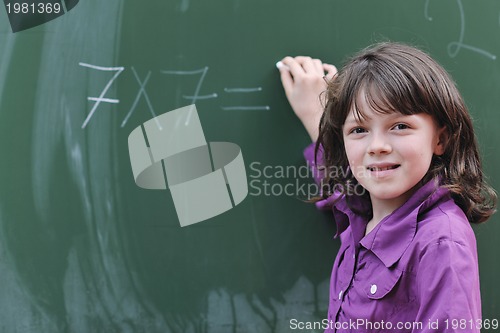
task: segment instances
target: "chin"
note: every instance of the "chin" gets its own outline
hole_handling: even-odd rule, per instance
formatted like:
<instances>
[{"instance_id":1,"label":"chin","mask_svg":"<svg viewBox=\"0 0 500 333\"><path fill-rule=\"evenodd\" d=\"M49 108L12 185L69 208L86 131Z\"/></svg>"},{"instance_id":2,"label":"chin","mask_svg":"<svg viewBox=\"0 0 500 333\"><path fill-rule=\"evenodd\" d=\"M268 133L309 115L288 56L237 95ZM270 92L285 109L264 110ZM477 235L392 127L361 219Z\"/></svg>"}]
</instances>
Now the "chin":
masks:
<instances>
[{"instance_id":1,"label":"chin","mask_svg":"<svg viewBox=\"0 0 500 333\"><path fill-rule=\"evenodd\" d=\"M367 191L369 192L371 197L374 198L381 200L392 200L397 199L403 196L408 192L406 191L396 191L392 189L388 191L381 190L371 191Z\"/></svg>"}]
</instances>

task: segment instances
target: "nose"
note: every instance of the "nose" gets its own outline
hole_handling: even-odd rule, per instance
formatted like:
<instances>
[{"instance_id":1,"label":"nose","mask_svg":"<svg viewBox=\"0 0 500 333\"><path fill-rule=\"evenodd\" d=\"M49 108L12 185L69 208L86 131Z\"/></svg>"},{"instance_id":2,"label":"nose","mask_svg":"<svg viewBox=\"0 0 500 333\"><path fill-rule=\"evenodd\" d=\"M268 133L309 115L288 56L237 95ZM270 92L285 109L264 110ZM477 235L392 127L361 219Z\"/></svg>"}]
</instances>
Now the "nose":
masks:
<instances>
[{"instance_id":1,"label":"nose","mask_svg":"<svg viewBox=\"0 0 500 333\"><path fill-rule=\"evenodd\" d=\"M368 146L367 149L368 154L372 155L381 154L387 154L391 152L392 152L392 147L388 139L384 134L380 133L375 133L373 132Z\"/></svg>"}]
</instances>

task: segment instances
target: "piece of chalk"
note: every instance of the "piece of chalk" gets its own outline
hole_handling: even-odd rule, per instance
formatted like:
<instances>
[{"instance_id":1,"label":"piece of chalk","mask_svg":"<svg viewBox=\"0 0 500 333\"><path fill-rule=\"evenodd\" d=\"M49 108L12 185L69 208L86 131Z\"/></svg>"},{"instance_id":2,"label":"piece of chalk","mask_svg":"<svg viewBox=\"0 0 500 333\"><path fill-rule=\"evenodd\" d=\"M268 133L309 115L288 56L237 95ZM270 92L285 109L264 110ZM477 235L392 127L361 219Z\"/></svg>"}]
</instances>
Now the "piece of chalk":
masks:
<instances>
[{"instance_id":1,"label":"piece of chalk","mask_svg":"<svg viewBox=\"0 0 500 333\"><path fill-rule=\"evenodd\" d=\"M279 69L283 69L290 70L290 67L284 64L283 62L279 61L276 63L276 67Z\"/></svg>"}]
</instances>

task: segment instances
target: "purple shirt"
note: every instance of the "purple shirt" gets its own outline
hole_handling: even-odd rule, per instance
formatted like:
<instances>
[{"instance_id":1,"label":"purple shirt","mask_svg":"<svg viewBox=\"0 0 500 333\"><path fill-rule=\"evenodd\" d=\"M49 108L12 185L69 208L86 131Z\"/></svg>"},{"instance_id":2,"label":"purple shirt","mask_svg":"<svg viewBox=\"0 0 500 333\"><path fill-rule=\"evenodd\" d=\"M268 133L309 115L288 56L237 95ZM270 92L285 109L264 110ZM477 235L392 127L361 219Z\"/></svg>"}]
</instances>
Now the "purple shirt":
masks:
<instances>
[{"instance_id":1,"label":"purple shirt","mask_svg":"<svg viewBox=\"0 0 500 333\"><path fill-rule=\"evenodd\" d=\"M352 212L343 198L333 204L331 198L317 203L319 208L331 208L337 225L336 237L340 236L341 246L334 263L331 277L327 332L479 332L481 311L478 264L475 235L464 213L455 203L447 189L437 186L436 181L431 181L418 189L404 204L382 220L369 234L365 236L366 219ZM312 165L314 160L314 144L305 149L304 156ZM356 205L362 205L361 199L357 197L352 199Z\"/></svg>"}]
</instances>

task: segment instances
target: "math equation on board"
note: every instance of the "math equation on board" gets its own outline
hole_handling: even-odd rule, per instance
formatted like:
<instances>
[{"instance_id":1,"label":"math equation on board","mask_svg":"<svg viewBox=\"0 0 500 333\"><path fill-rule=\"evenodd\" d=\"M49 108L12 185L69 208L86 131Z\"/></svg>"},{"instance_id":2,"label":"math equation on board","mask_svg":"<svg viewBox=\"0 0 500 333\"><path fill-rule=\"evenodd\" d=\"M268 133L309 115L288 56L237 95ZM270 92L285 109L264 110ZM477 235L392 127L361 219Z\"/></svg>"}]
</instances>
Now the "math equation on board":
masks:
<instances>
[{"instance_id":1,"label":"math equation on board","mask_svg":"<svg viewBox=\"0 0 500 333\"><path fill-rule=\"evenodd\" d=\"M107 92L122 73L126 70L125 67L106 67L80 62L79 65L90 70L112 73L111 77L107 83L103 86L99 96L88 96L87 99L93 104L81 127L84 129L89 123L101 104L105 103L118 104L121 100L107 97ZM497 55L476 46L466 43L465 38L466 15L463 7L462 0L455 0L460 14L460 28L458 32L458 38L447 45L447 52L451 59L456 57L461 50L466 50L493 61L497 60ZM182 98L193 104L200 100L214 99L218 98L221 93L214 92L209 94L201 94L202 86L209 69L209 66L196 69L188 70L161 70L160 75L181 76L190 76L197 77L197 82L191 88L192 93L189 95L183 95ZM152 72L148 71L143 79L141 79L135 68L131 67L133 74L138 85L138 91L130 109L124 117L121 123L121 127L124 127L135 110L142 97L144 99L153 118L157 116L155 112L146 89L151 76ZM226 87L222 89L224 94L250 94L262 92L262 87ZM226 106L221 106L221 110L270 110L270 106L266 105L230 105ZM424 17L426 21L432 22L433 18L431 14L433 1L429 0L425 0L424 7Z\"/></svg>"},{"instance_id":2,"label":"math equation on board","mask_svg":"<svg viewBox=\"0 0 500 333\"><path fill-rule=\"evenodd\" d=\"M84 129L89 123L101 104L104 103L118 104L121 100L107 97L107 93L121 74L126 70L125 67L106 67L80 62L79 65L90 70L112 73L111 77L107 83L103 86L99 96L91 96L87 97L88 101L93 102L93 104L81 127ZM180 76L193 76L198 77L196 84L191 88L192 94L182 96L185 100L189 101L189 104L194 104L200 100L214 99L218 98L220 93L201 94L201 89L205 78L210 67L203 67L203 68L191 70L160 70L161 75ZM149 71L142 80L135 68L131 67L133 74L138 85L138 90L134 100L130 109L124 117L120 126L124 127L135 110L141 98L144 98L149 111L153 117L157 116L149 97L146 87L153 72ZM250 94L262 92L262 87L226 87L222 90L224 94ZM266 105L228 105L220 107L223 110L231 110L238 111L251 110L255 111L262 110L270 110L270 106Z\"/></svg>"}]
</instances>

